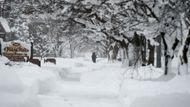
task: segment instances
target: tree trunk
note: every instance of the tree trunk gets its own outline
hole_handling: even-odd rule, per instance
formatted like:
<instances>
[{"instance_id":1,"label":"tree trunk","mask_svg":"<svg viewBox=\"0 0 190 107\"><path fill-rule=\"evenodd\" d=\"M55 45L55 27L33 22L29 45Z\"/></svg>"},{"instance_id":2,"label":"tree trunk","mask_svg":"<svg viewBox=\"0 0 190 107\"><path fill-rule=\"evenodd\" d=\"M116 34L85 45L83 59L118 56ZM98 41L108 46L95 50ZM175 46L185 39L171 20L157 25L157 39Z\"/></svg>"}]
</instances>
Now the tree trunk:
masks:
<instances>
[{"instance_id":1,"label":"tree trunk","mask_svg":"<svg viewBox=\"0 0 190 107\"><path fill-rule=\"evenodd\" d=\"M74 56L74 48L72 43L70 43L70 58L73 58Z\"/></svg>"},{"instance_id":2,"label":"tree trunk","mask_svg":"<svg viewBox=\"0 0 190 107\"><path fill-rule=\"evenodd\" d=\"M116 42L112 44L111 45L108 50L109 52L108 56L108 60L112 60L113 61L117 59L119 48L118 44Z\"/></svg>"},{"instance_id":3,"label":"tree trunk","mask_svg":"<svg viewBox=\"0 0 190 107\"><path fill-rule=\"evenodd\" d=\"M2 57L2 46L1 37L0 40L0 54Z\"/></svg>"},{"instance_id":4,"label":"tree trunk","mask_svg":"<svg viewBox=\"0 0 190 107\"><path fill-rule=\"evenodd\" d=\"M164 52L165 62L165 66L164 75L167 75L168 73L171 69L171 62L172 58L169 52L168 51L168 45L167 45L164 35L165 37L165 33L161 32L161 36L163 41L164 47Z\"/></svg>"},{"instance_id":5,"label":"tree trunk","mask_svg":"<svg viewBox=\"0 0 190 107\"><path fill-rule=\"evenodd\" d=\"M163 74L167 75L169 71L170 73L171 69L171 63L174 56L174 52L179 42L179 41L176 37L175 41L172 46L172 50L171 48L169 51L168 46L167 44L164 35L165 37L165 33L161 32L161 36L163 41L164 46L164 50L165 62L165 73Z\"/></svg>"},{"instance_id":6,"label":"tree trunk","mask_svg":"<svg viewBox=\"0 0 190 107\"><path fill-rule=\"evenodd\" d=\"M121 54L122 60L122 64L123 66L128 65L127 55L127 51L126 48L122 48L122 56Z\"/></svg>"},{"instance_id":7,"label":"tree trunk","mask_svg":"<svg viewBox=\"0 0 190 107\"><path fill-rule=\"evenodd\" d=\"M167 50L168 52L168 47L166 41L165 40L165 36L164 38L165 34L164 32L161 32L161 36L163 41L164 47L164 51L165 63L165 67L164 74L167 75L168 73L168 68L169 66L168 65L169 59L170 55L169 57Z\"/></svg>"},{"instance_id":8,"label":"tree trunk","mask_svg":"<svg viewBox=\"0 0 190 107\"><path fill-rule=\"evenodd\" d=\"M150 41L148 41L148 45L149 53L148 65L152 64L153 66L154 64L154 55L155 51L154 53L155 46L152 46L150 43Z\"/></svg>"},{"instance_id":9,"label":"tree trunk","mask_svg":"<svg viewBox=\"0 0 190 107\"><path fill-rule=\"evenodd\" d=\"M142 66L146 66L147 61L146 60L146 38L142 37L142 44L141 48L142 62Z\"/></svg>"},{"instance_id":10,"label":"tree trunk","mask_svg":"<svg viewBox=\"0 0 190 107\"><path fill-rule=\"evenodd\" d=\"M59 51L58 54L59 57L62 57L63 53L63 47L61 46Z\"/></svg>"},{"instance_id":11,"label":"tree trunk","mask_svg":"<svg viewBox=\"0 0 190 107\"><path fill-rule=\"evenodd\" d=\"M156 40L159 44L160 45L156 47L157 54L157 58L156 63L157 61L156 65L159 69L162 65L161 64L161 35L158 35L156 39Z\"/></svg>"},{"instance_id":12,"label":"tree trunk","mask_svg":"<svg viewBox=\"0 0 190 107\"><path fill-rule=\"evenodd\" d=\"M121 43L120 41L120 45L122 49L122 65L124 66L128 66L129 65L128 54L128 49L129 43L126 43L123 39Z\"/></svg>"},{"instance_id":13,"label":"tree trunk","mask_svg":"<svg viewBox=\"0 0 190 107\"><path fill-rule=\"evenodd\" d=\"M135 66L137 62L138 57L137 54L137 49L135 45L131 43L130 42L128 50L128 54L129 66Z\"/></svg>"},{"instance_id":14,"label":"tree trunk","mask_svg":"<svg viewBox=\"0 0 190 107\"><path fill-rule=\"evenodd\" d=\"M118 55L119 47L116 42L115 45L113 49L113 59L116 60Z\"/></svg>"},{"instance_id":15,"label":"tree trunk","mask_svg":"<svg viewBox=\"0 0 190 107\"><path fill-rule=\"evenodd\" d=\"M189 32L184 44L182 47L181 51L180 49L181 52L179 56L181 57L179 57L180 59L179 69L178 73L181 74L187 74L188 72L188 57L187 56L188 50L190 43L190 29Z\"/></svg>"}]
</instances>

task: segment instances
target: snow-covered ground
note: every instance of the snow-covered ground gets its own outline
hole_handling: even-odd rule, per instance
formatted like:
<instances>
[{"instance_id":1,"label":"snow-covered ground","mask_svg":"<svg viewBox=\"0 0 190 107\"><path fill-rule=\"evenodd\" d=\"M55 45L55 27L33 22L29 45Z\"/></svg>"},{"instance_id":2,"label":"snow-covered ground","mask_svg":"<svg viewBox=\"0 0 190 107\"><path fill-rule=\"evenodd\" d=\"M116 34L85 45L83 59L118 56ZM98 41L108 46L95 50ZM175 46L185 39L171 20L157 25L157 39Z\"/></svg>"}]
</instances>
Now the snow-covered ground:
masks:
<instances>
[{"instance_id":1,"label":"snow-covered ground","mask_svg":"<svg viewBox=\"0 0 190 107\"><path fill-rule=\"evenodd\" d=\"M57 63L56 65L49 63L43 63L41 68L35 65L28 63L13 63L13 62L5 64L8 60L4 57L0 57L0 107L154 107L189 107L190 103L189 101L190 97L190 75L180 76L176 75L176 67L177 65L175 60L173 66L173 72L167 76L163 76L163 70L151 66L138 68L140 69L126 68L122 67L120 62L108 62L107 59L102 59L98 58L97 63L92 63L90 57L78 58L73 59L61 58L57 58Z\"/></svg>"}]
</instances>

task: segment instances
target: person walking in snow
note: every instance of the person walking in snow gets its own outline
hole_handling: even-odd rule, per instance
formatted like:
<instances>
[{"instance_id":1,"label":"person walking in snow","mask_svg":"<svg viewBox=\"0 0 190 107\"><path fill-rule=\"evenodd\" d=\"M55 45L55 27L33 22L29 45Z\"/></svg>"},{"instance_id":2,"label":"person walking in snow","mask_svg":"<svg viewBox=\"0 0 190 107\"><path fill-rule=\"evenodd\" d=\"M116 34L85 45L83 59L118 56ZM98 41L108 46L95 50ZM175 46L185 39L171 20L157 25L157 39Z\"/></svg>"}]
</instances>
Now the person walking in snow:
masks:
<instances>
[{"instance_id":1,"label":"person walking in snow","mask_svg":"<svg viewBox=\"0 0 190 107\"><path fill-rule=\"evenodd\" d=\"M94 51L92 54L92 59L93 63L96 63L96 55Z\"/></svg>"}]
</instances>

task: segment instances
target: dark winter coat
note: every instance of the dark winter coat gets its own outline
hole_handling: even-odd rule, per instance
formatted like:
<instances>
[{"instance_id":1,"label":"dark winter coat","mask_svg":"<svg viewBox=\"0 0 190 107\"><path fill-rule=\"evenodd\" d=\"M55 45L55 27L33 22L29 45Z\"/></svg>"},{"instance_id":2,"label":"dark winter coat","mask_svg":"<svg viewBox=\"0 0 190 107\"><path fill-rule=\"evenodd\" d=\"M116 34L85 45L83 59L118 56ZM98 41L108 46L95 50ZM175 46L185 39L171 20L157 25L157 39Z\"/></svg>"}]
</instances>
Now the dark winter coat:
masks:
<instances>
[{"instance_id":1,"label":"dark winter coat","mask_svg":"<svg viewBox=\"0 0 190 107\"><path fill-rule=\"evenodd\" d=\"M95 64L96 62L96 55L93 51L92 56L92 60Z\"/></svg>"}]
</instances>

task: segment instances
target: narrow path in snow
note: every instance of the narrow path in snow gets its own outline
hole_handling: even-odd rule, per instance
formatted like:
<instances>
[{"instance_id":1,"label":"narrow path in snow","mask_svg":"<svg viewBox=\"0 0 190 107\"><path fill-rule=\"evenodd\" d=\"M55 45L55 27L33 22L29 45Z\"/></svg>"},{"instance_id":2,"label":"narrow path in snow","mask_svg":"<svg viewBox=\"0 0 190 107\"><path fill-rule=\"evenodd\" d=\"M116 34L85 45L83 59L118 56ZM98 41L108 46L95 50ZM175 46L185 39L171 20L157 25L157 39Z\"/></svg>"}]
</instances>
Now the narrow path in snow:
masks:
<instances>
[{"instance_id":1,"label":"narrow path in snow","mask_svg":"<svg viewBox=\"0 0 190 107\"><path fill-rule=\"evenodd\" d=\"M39 97L44 100L41 100L44 107L63 107L64 104L64 107L102 107L121 107L120 101L119 101L117 92L115 92L107 91L103 89L99 89L95 87L88 87L80 84L80 82L72 82L66 81L68 82L60 82L60 83L55 91L45 95L40 95ZM54 105L55 103L56 101L56 105Z\"/></svg>"},{"instance_id":2,"label":"narrow path in snow","mask_svg":"<svg viewBox=\"0 0 190 107\"><path fill-rule=\"evenodd\" d=\"M121 70L120 64L116 64L108 63L108 62L104 60L98 62L98 63L94 64L88 61L80 61L80 60L77 62L73 62L66 66L62 63L63 64L58 66L60 67L55 66L50 68L56 70L61 79L57 81L56 82L56 88L52 91L51 92L44 95L39 95L43 107L95 107L122 107L122 106L118 98L118 81L110 81L110 83L106 83L105 85L104 81L108 82L107 81L108 77L116 74L109 73L111 74L107 73L111 70L118 70L119 67ZM95 73L98 72L102 72L101 76L100 73ZM107 74L109 74L108 76L107 78ZM103 73L106 72L105 74Z\"/></svg>"}]
</instances>

